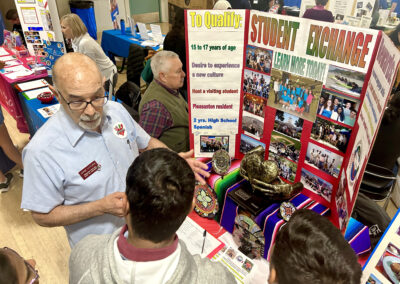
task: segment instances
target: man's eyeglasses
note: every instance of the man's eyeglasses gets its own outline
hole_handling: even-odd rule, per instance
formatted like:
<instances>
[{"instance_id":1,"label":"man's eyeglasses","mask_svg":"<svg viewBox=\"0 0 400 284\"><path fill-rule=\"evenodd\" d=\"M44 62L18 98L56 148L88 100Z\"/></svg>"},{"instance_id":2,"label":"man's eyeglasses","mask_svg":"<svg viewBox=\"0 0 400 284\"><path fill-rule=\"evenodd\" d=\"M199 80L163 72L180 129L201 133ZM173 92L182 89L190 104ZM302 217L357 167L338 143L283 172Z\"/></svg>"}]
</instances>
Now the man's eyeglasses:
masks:
<instances>
[{"instance_id":1,"label":"man's eyeglasses","mask_svg":"<svg viewBox=\"0 0 400 284\"><path fill-rule=\"evenodd\" d=\"M35 283L39 278L39 275L37 270L30 264L24 259L15 251L14 250L7 247L2 248L11 252L23 260L29 272L30 271L32 272L28 275L34 275L34 277L27 283L31 284Z\"/></svg>"},{"instance_id":2,"label":"man's eyeglasses","mask_svg":"<svg viewBox=\"0 0 400 284\"><path fill-rule=\"evenodd\" d=\"M69 106L70 110L76 111L79 110L85 110L89 103L90 104L95 108L98 108L103 106L107 103L108 99L108 96L106 96L96 97L96 98L89 101L75 101L69 102L61 95L60 91L56 90L58 93L67 104Z\"/></svg>"}]
</instances>

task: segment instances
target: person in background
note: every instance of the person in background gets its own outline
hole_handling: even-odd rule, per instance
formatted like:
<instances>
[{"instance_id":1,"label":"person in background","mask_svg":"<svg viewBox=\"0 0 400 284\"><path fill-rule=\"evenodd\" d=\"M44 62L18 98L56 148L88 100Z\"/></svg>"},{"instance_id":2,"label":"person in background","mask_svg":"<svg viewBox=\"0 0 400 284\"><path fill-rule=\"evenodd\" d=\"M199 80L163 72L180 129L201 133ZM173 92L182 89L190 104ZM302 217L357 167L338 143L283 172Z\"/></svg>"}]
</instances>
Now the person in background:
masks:
<instances>
[{"instance_id":1,"label":"person in background","mask_svg":"<svg viewBox=\"0 0 400 284\"><path fill-rule=\"evenodd\" d=\"M110 82L115 85L116 82L112 82L113 75L117 73L117 69L109 57L107 57L100 45L89 35L86 27L78 15L74 14L67 14L62 17L60 21L61 25L61 29L63 34L66 39L72 40L72 44L74 52L78 52L86 55L96 62L96 63L99 68L102 75L106 80L105 87L106 91L109 91Z\"/></svg>"},{"instance_id":2,"label":"person in background","mask_svg":"<svg viewBox=\"0 0 400 284\"><path fill-rule=\"evenodd\" d=\"M341 233L327 218L307 209L300 209L293 214L287 224L278 232L272 254L270 265L270 275L268 281L269 284L298 284L321 283L350 284L359 284L362 274L361 267L353 250Z\"/></svg>"},{"instance_id":3,"label":"person in background","mask_svg":"<svg viewBox=\"0 0 400 284\"><path fill-rule=\"evenodd\" d=\"M389 37L392 41L395 46L400 50L400 24L396 26L396 27L389 35ZM395 82L393 86L393 93L399 89L400 83L400 73L398 70ZM400 9L400 6L399 7Z\"/></svg>"},{"instance_id":4,"label":"person in background","mask_svg":"<svg viewBox=\"0 0 400 284\"><path fill-rule=\"evenodd\" d=\"M6 14L6 19L12 23L13 25L12 31L17 32L18 32L22 40L24 45L26 46L26 42L24 36L23 31L18 14L17 10L15 9L9 9Z\"/></svg>"},{"instance_id":5,"label":"person in background","mask_svg":"<svg viewBox=\"0 0 400 284\"><path fill-rule=\"evenodd\" d=\"M229 1L231 5L232 9L251 9L251 4L249 0L229 0Z\"/></svg>"},{"instance_id":6,"label":"person in background","mask_svg":"<svg viewBox=\"0 0 400 284\"><path fill-rule=\"evenodd\" d=\"M325 5L327 4L328 0L315 0L316 4L313 8L307 9L303 15L303 18L313 19L316 20L328 22L334 22L334 17L331 11L325 9Z\"/></svg>"},{"instance_id":7,"label":"person in background","mask_svg":"<svg viewBox=\"0 0 400 284\"><path fill-rule=\"evenodd\" d=\"M39 276L38 272L35 268L36 264L35 260L32 259L26 260L23 258L16 252L9 248L5 247L0 249L0 283L7 283L30 284L35 284L39 283Z\"/></svg>"},{"instance_id":8,"label":"person in background","mask_svg":"<svg viewBox=\"0 0 400 284\"><path fill-rule=\"evenodd\" d=\"M216 10L221 10L232 9L231 5L228 1L224 0L219 0L214 4L213 9Z\"/></svg>"},{"instance_id":9,"label":"person in background","mask_svg":"<svg viewBox=\"0 0 400 284\"><path fill-rule=\"evenodd\" d=\"M151 58L151 68L154 75L154 78L142 97L139 107L139 112L140 118L139 125L151 136L158 139L165 144L171 149L179 152L189 150L189 136L188 105L180 93L179 89L183 86L185 75L182 64L177 54L171 51L163 51L159 52Z\"/></svg>"},{"instance_id":10,"label":"person in background","mask_svg":"<svg viewBox=\"0 0 400 284\"><path fill-rule=\"evenodd\" d=\"M70 283L128 283L155 284L168 283L172 284L191 283L195 284L212 283L216 284L235 283L233 275L222 265L200 257L201 250L193 257L183 241L179 240L176 232L194 207L194 197L195 180L193 172L185 160L175 153L167 149L158 148L150 150L143 153L135 160L128 170L126 178L126 195L129 205L129 211L125 218L127 224L110 235L90 235L85 238L72 250L69 263Z\"/></svg>"},{"instance_id":11,"label":"person in background","mask_svg":"<svg viewBox=\"0 0 400 284\"><path fill-rule=\"evenodd\" d=\"M400 0L392 0L391 5L389 16L390 18L393 11L394 12L397 14L397 17L400 17Z\"/></svg>"}]
</instances>

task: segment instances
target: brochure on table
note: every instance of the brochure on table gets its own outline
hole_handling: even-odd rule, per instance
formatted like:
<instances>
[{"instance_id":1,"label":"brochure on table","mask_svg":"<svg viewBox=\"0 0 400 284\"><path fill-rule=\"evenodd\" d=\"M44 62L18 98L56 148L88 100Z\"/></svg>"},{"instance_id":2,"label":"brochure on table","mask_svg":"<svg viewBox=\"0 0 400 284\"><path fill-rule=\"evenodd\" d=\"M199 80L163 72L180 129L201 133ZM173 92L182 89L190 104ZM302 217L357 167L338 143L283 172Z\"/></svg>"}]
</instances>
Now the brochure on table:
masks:
<instances>
[{"instance_id":1,"label":"brochure on table","mask_svg":"<svg viewBox=\"0 0 400 284\"><path fill-rule=\"evenodd\" d=\"M280 175L288 183L301 181L304 185L304 194L330 208L332 221L344 232L354 204L365 167L389 96L400 58L399 52L387 36L379 31L248 10L186 10L187 52L187 67L191 148L195 149L195 157L211 157L215 151L221 148L227 150L231 157L242 158L244 153L261 144L266 150L265 159L275 160L280 168Z\"/></svg>"},{"instance_id":2,"label":"brochure on table","mask_svg":"<svg viewBox=\"0 0 400 284\"><path fill-rule=\"evenodd\" d=\"M400 225L400 210L398 210L380 241L370 256L363 268L363 275L361 283L376 284L397 284L400 280Z\"/></svg>"},{"instance_id":3,"label":"brochure on table","mask_svg":"<svg viewBox=\"0 0 400 284\"><path fill-rule=\"evenodd\" d=\"M63 41L63 37L61 31L56 1L54 0L23 1L15 0L15 4L16 6L26 42L27 47L31 55L45 55L45 41ZM63 51L65 52L64 46Z\"/></svg>"}]
</instances>

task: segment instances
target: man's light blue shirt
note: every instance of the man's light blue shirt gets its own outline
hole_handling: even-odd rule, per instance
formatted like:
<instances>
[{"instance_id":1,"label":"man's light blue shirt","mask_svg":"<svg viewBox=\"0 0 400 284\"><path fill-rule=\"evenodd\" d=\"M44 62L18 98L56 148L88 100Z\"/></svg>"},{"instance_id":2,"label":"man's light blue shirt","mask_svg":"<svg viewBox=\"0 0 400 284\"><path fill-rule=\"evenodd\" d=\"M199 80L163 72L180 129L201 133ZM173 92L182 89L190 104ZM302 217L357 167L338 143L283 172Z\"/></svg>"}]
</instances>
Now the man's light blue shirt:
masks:
<instances>
[{"instance_id":1,"label":"man's light blue shirt","mask_svg":"<svg viewBox=\"0 0 400 284\"><path fill-rule=\"evenodd\" d=\"M139 153L137 149L145 149L148 145L150 137L132 118L121 104L109 101L103 108L103 121L101 133L86 131L79 127L64 110L63 107L40 128L23 152L24 174L22 201L21 208L46 214L59 205L75 205L98 200L116 191L125 192L125 182L127 170ZM109 214L105 214L71 225L65 226L71 247L88 234L110 234L125 223L124 219ZM100 169L84 179L79 173L94 161L100 165ZM126 132L119 134L113 129L121 124Z\"/></svg>"}]
</instances>

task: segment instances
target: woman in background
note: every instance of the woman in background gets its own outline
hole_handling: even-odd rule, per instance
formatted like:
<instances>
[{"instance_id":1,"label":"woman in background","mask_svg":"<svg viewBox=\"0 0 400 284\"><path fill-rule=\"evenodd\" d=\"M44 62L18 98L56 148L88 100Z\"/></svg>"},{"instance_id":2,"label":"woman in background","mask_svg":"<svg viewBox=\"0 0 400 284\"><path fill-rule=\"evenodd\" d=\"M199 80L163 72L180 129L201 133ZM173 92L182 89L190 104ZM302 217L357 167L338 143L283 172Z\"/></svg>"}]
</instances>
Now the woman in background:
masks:
<instances>
[{"instance_id":1,"label":"woman in background","mask_svg":"<svg viewBox=\"0 0 400 284\"><path fill-rule=\"evenodd\" d=\"M113 75L117 73L117 69L109 57L107 57L103 50L97 42L89 35L86 27L78 15L74 14L67 14L62 17L60 21L61 25L62 32L65 38L71 40L74 51L81 53L86 55L95 61L101 73L106 79L105 89L108 91L109 82L113 79Z\"/></svg>"},{"instance_id":2,"label":"woman in background","mask_svg":"<svg viewBox=\"0 0 400 284\"><path fill-rule=\"evenodd\" d=\"M315 0L316 4L313 8L307 9L303 15L303 18L313 19L316 20L328 22L334 22L334 17L331 11L325 9L325 5L327 4L328 0Z\"/></svg>"}]
</instances>

